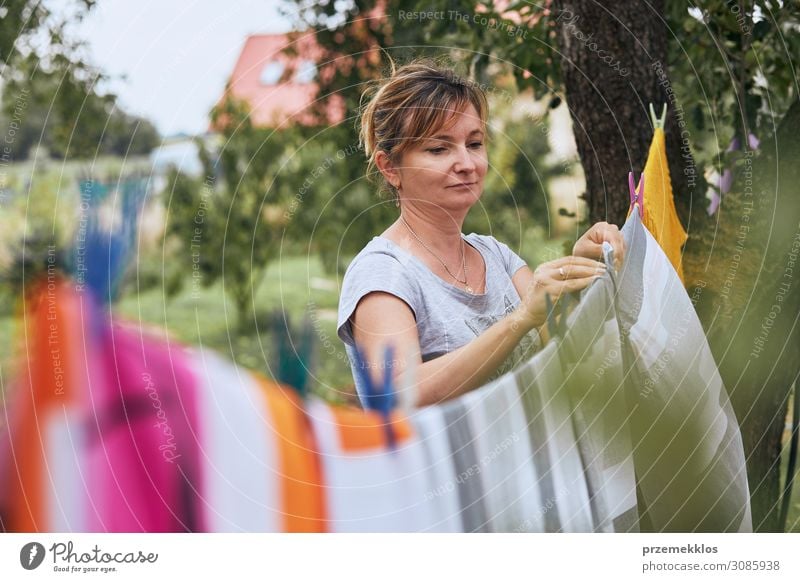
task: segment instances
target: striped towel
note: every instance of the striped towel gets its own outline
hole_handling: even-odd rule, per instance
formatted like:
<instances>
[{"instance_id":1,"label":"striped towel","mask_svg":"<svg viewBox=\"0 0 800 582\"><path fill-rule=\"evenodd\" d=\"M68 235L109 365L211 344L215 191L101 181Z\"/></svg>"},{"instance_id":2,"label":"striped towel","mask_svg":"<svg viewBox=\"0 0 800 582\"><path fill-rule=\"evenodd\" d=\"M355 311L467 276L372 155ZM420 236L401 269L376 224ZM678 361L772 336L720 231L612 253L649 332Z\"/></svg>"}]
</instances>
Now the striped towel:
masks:
<instances>
[{"instance_id":1,"label":"striped towel","mask_svg":"<svg viewBox=\"0 0 800 582\"><path fill-rule=\"evenodd\" d=\"M561 361L564 388L571 403L572 419L588 488L595 531L638 531L638 517L635 474L629 426L630 414L625 396L619 331L613 306L614 286L612 276L605 276L585 291L578 305L568 318L567 332L555 341L562 343L557 351Z\"/></svg>"},{"instance_id":2,"label":"striped towel","mask_svg":"<svg viewBox=\"0 0 800 582\"><path fill-rule=\"evenodd\" d=\"M588 498L566 400L555 393L559 389L558 376L548 376L546 369L552 361L553 348L547 347L547 353L542 353L513 374L509 374L481 389L441 406L445 418L452 457L455 463L456 487L464 531L484 532L563 531L589 531L591 522Z\"/></svg>"},{"instance_id":3,"label":"striped towel","mask_svg":"<svg viewBox=\"0 0 800 582\"><path fill-rule=\"evenodd\" d=\"M70 431L70 427L81 427L85 412L85 394L88 383L85 362L84 338L87 331L81 318L83 299L66 281L56 280L35 285L28 298L28 312L23 324L27 341L19 346L18 352L28 357L18 362L19 369L7 409L9 422L3 440L4 451L0 457L3 461L0 489L2 496L2 521L5 531L78 531L86 529L89 517L90 500L83 482L86 472L82 464L87 439L84 429Z\"/></svg>"},{"instance_id":4,"label":"striped towel","mask_svg":"<svg viewBox=\"0 0 800 582\"><path fill-rule=\"evenodd\" d=\"M643 226L637 213L632 213L623 229L627 249L625 264L618 278L615 302L620 329L627 391L631 413L629 422L639 488L642 519L649 529L660 531L752 531L744 451L737 421L695 310L673 267L655 240Z\"/></svg>"},{"instance_id":5,"label":"striped towel","mask_svg":"<svg viewBox=\"0 0 800 582\"><path fill-rule=\"evenodd\" d=\"M405 532L426 530L435 526L434 516L425 511L425 496L428 486L423 448L407 419L395 417L390 420L390 427L395 433L395 449L390 449L383 417L372 411L332 407L316 399L311 399L308 404L308 413L318 445L328 507L328 529L333 532Z\"/></svg>"}]
</instances>

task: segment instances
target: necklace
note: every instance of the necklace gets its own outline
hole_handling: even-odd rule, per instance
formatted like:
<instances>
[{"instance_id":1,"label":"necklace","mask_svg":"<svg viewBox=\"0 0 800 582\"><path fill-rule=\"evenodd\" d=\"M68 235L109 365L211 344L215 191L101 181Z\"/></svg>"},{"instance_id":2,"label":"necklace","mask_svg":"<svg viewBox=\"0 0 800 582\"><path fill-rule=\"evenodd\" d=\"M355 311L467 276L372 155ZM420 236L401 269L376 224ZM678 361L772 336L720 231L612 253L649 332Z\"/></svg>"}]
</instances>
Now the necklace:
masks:
<instances>
[{"instance_id":1,"label":"necklace","mask_svg":"<svg viewBox=\"0 0 800 582\"><path fill-rule=\"evenodd\" d=\"M462 280L452 273L445 262L421 239L411 227L402 215L401 215L400 219L415 239L432 255L440 262L448 274L460 284L464 285L464 290L470 294L474 294L474 291L468 283L467 267L466 262L464 248L464 242L462 238L461 243L461 260L464 273L464 280Z\"/></svg>"}]
</instances>

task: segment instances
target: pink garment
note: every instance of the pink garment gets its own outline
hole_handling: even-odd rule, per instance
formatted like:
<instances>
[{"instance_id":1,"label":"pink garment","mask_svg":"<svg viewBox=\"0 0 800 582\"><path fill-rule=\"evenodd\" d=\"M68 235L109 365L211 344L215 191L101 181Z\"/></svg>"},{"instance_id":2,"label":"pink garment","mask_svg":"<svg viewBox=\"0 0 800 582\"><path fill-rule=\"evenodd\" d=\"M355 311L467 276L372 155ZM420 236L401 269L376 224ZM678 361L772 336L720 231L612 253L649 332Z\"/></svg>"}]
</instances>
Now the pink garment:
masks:
<instances>
[{"instance_id":1,"label":"pink garment","mask_svg":"<svg viewBox=\"0 0 800 582\"><path fill-rule=\"evenodd\" d=\"M87 527L89 531L135 532L164 532L205 531L200 450L197 383L181 347L160 341L123 326L111 326L104 322L94 349L90 407L94 414L88 430L87 464L93 507Z\"/></svg>"}]
</instances>

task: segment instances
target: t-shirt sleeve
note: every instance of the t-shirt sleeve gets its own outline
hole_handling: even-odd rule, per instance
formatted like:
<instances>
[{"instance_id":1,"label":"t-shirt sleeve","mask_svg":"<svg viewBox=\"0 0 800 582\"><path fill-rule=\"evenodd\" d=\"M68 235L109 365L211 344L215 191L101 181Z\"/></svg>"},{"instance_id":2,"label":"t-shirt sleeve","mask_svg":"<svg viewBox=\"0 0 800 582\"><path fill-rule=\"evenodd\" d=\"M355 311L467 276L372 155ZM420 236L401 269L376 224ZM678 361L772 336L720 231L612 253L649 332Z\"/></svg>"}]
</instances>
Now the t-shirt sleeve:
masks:
<instances>
[{"instance_id":1,"label":"t-shirt sleeve","mask_svg":"<svg viewBox=\"0 0 800 582\"><path fill-rule=\"evenodd\" d=\"M490 236L483 236L485 244L494 250L500 259L509 277L513 277L516 272L521 268L528 264L505 244Z\"/></svg>"},{"instance_id":2,"label":"t-shirt sleeve","mask_svg":"<svg viewBox=\"0 0 800 582\"><path fill-rule=\"evenodd\" d=\"M351 347L354 343L350 319L360 300L370 292L384 292L396 296L405 302L412 311L416 320L419 301L419 293L417 287L398 258L386 253L373 252L363 256L356 257L348 268L343 281L338 310L337 333L340 339Z\"/></svg>"}]
</instances>

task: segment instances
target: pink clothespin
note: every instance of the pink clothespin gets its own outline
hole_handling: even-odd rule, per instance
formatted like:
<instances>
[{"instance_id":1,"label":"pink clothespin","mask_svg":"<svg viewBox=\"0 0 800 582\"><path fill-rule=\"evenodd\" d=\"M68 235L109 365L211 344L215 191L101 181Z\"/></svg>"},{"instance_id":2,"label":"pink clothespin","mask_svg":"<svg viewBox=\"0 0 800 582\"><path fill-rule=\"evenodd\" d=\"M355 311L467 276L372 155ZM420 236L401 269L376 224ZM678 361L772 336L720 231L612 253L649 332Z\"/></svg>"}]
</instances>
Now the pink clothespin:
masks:
<instances>
[{"instance_id":1,"label":"pink clothespin","mask_svg":"<svg viewBox=\"0 0 800 582\"><path fill-rule=\"evenodd\" d=\"M635 186L634 176L634 172L629 172L629 191L631 208L638 206L638 210L641 218L643 218L644 196L644 174L642 174L640 178L638 192Z\"/></svg>"}]
</instances>

